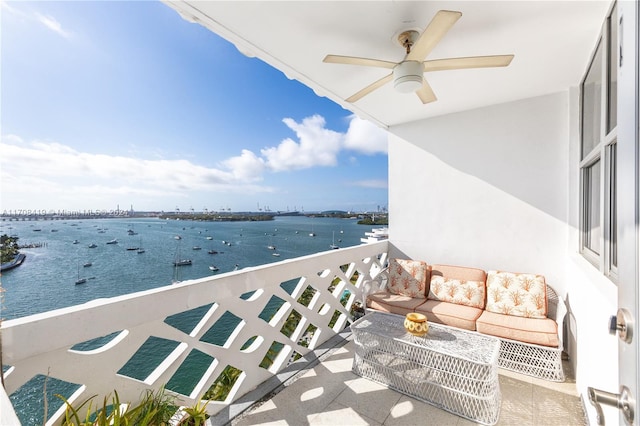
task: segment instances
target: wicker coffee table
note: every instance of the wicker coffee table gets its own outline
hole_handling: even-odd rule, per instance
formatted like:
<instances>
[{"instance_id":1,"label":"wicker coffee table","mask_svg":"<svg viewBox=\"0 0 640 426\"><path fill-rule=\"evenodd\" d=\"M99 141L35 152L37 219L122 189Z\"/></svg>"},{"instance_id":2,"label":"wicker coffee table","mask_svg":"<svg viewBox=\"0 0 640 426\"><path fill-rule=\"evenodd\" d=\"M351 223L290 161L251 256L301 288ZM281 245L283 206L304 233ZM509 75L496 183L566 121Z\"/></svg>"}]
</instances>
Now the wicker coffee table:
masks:
<instances>
[{"instance_id":1,"label":"wicker coffee table","mask_svg":"<svg viewBox=\"0 0 640 426\"><path fill-rule=\"evenodd\" d=\"M404 316L377 312L371 312L353 323L351 327L356 348L353 366L354 373L385 385L400 392L465 418L487 425L492 425L498 422L501 400L498 378L498 360L500 341L496 338L432 323L426 336L417 337L407 333L403 326Z\"/></svg>"}]
</instances>

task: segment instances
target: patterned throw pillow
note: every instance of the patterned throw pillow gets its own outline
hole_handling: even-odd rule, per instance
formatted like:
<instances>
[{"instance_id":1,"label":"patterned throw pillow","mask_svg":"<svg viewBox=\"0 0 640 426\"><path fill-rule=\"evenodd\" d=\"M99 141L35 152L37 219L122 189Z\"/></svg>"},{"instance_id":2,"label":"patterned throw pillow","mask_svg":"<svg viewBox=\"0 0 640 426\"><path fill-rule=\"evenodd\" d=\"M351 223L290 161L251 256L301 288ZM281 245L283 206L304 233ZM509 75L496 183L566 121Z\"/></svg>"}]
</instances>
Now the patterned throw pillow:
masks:
<instances>
[{"instance_id":1,"label":"patterned throw pillow","mask_svg":"<svg viewBox=\"0 0 640 426\"><path fill-rule=\"evenodd\" d=\"M430 269L426 262L406 259L391 259L389 262L389 281L388 288L389 292L414 298L426 298L426 285Z\"/></svg>"},{"instance_id":2,"label":"patterned throw pillow","mask_svg":"<svg viewBox=\"0 0 640 426\"><path fill-rule=\"evenodd\" d=\"M441 276L432 276L430 286L429 294L428 298L430 299L458 304L483 309L485 304L485 283L477 281L453 279Z\"/></svg>"},{"instance_id":3,"label":"patterned throw pillow","mask_svg":"<svg viewBox=\"0 0 640 426\"><path fill-rule=\"evenodd\" d=\"M491 312L530 318L546 318L547 310L546 285L544 277L540 275L530 274L520 274L496 271L489 271L487 278L487 303L486 310Z\"/></svg>"}]
</instances>

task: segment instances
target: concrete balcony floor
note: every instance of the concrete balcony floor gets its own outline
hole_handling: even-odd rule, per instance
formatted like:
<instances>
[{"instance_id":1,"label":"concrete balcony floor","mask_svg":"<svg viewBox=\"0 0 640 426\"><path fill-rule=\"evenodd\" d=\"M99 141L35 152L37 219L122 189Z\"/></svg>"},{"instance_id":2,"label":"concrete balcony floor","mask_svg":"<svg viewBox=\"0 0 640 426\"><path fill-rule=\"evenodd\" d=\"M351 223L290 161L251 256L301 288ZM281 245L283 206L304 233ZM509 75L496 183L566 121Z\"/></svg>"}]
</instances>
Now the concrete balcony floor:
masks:
<instances>
[{"instance_id":1,"label":"concrete balcony floor","mask_svg":"<svg viewBox=\"0 0 640 426\"><path fill-rule=\"evenodd\" d=\"M439 425L474 425L475 423L402 394L354 374L351 370L354 351L354 344L349 334L345 344L330 350L320 358L320 363L288 380L277 392L254 404L246 411L232 420L231 425L414 425L424 424ZM588 425L584 412L583 404L576 391L573 373L566 361L564 366L567 379L563 384L541 380L500 369L500 384L502 395L502 403L498 425Z\"/></svg>"}]
</instances>

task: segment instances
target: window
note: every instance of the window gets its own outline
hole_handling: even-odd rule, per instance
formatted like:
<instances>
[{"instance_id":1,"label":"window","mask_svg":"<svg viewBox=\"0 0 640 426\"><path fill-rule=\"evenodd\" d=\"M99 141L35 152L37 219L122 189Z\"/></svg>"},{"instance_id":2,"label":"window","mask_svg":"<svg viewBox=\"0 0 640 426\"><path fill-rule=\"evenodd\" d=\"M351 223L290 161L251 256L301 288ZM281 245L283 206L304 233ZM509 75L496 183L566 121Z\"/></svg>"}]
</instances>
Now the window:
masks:
<instances>
[{"instance_id":1,"label":"window","mask_svg":"<svg viewBox=\"0 0 640 426\"><path fill-rule=\"evenodd\" d=\"M609 25L608 38L608 49L609 53L608 58L608 77L607 81L608 85L607 90L607 108L607 132L611 132L617 125L617 71L618 61L617 59L619 50L618 47L618 30L617 7L614 7L608 21Z\"/></svg>"},{"instance_id":2,"label":"window","mask_svg":"<svg viewBox=\"0 0 640 426\"><path fill-rule=\"evenodd\" d=\"M615 282L617 275L617 158L616 154L618 38L617 9L614 4L608 17L581 86L581 134L580 165L582 190L580 207L581 219L581 239L580 244L581 254Z\"/></svg>"},{"instance_id":3,"label":"window","mask_svg":"<svg viewBox=\"0 0 640 426\"><path fill-rule=\"evenodd\" d=\"M617 218L616 214L617 210L617 172L616 168L617 162L616 143L612 143L607 146L606 153L607 165L609 169L606 175L610 180L607 184L605 193L609 201L607 213L607 218L606 222L608 223L607 235L605 239L607 243L607 261L606 270L609 275L614 278L617 276Z\"/></svg>"},{"instance_id":4,"label":"window","mask_svg":"<svg viewBox=\"0 0 640 426\"><path fill-rule=\"evenodd\" d=\"M581 158L584 159L599 144L601 130L602 78L602 43L599 43L594 55L593 59L582 86L582 154Z\"/></svg>"},{"instance_id":5,"label":"window","mask_svg":"<svg viewBox=\"0 0 640 426\"><path fill-rule=\"evenodd\" d=\"M600 222L601 214L600 189L601 169L599 159L591 165L584 168L584 196L589 205L585 205L584 220L585 237L584 248L589 249L594 255L598 256L601 252L600 245L602 236Z\"/></svg>"}]
</instances>

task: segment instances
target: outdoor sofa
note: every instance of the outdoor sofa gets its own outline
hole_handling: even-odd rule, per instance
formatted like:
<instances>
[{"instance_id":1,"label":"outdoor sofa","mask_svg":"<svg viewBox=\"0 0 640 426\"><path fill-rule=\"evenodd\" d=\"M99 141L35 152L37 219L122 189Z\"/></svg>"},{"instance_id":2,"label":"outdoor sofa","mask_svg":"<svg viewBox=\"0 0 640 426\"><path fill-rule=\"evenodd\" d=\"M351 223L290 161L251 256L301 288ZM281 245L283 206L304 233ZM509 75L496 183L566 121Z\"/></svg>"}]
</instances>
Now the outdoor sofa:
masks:
<instances>
[{"instance_id":1,"label":"outdoor sofa","mask_svg":"<svg viewBox=\"0 0 640 426\"><path fill-rule=\"evenodd\" d=\"M498 367L553 381L564 381L562 362L563 340L563 322L566 311L565 304L545 281L542 275L483 270L469 267L434 264L430 265L423 261L404 259L390 259L388 266L365 295L366 307L370 309L402 315L412 312L423 313L429 321L497 337L501 342Z\"/></svg>"}]
</instances>

